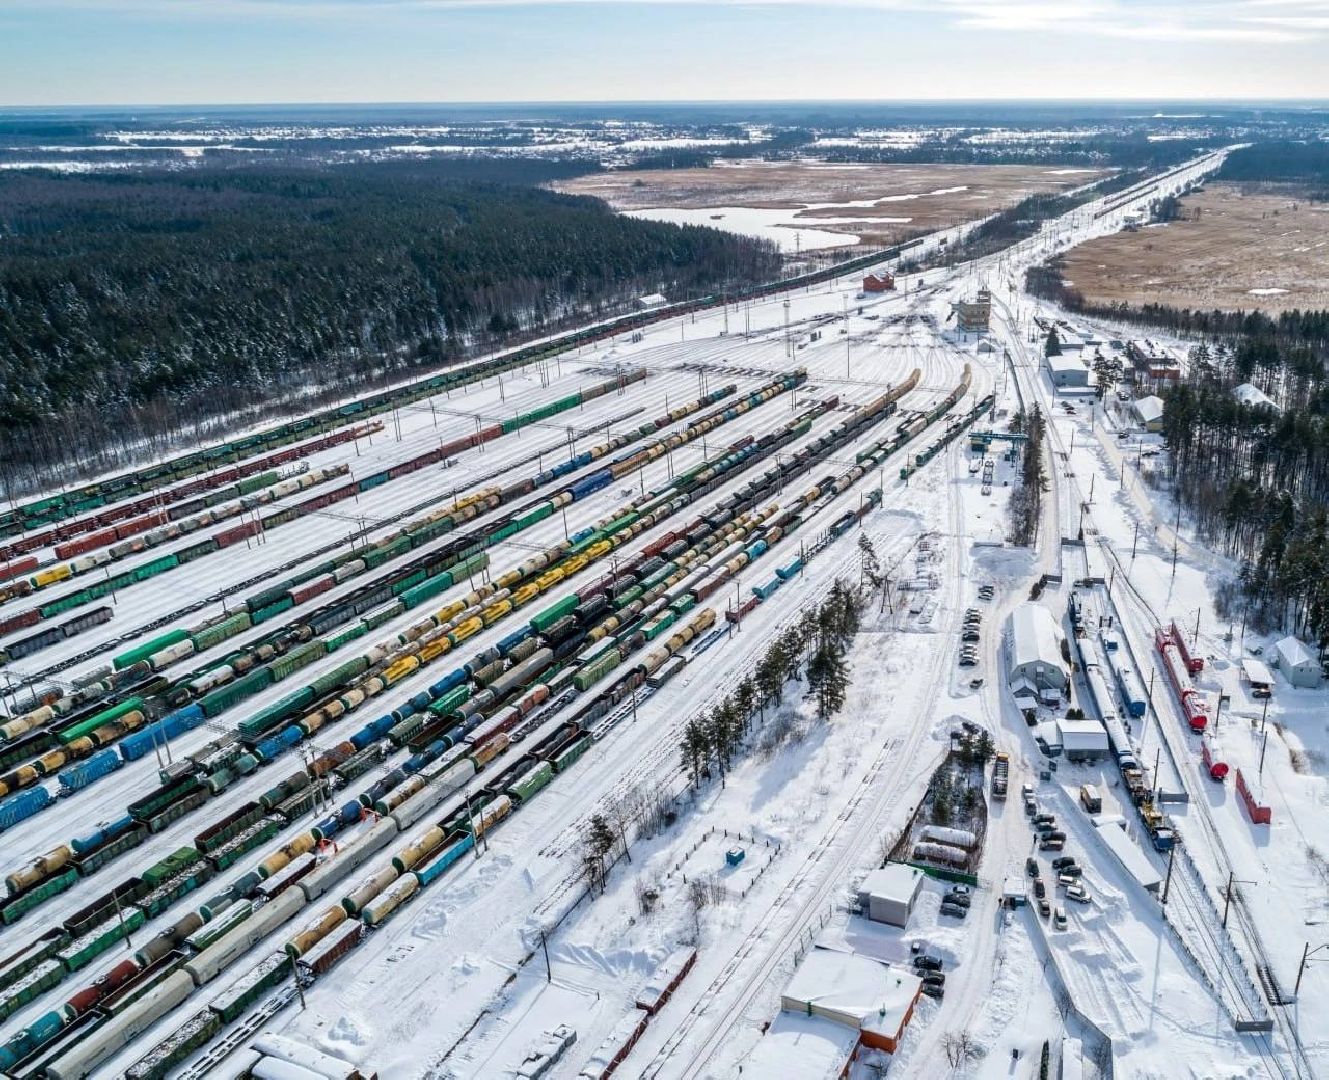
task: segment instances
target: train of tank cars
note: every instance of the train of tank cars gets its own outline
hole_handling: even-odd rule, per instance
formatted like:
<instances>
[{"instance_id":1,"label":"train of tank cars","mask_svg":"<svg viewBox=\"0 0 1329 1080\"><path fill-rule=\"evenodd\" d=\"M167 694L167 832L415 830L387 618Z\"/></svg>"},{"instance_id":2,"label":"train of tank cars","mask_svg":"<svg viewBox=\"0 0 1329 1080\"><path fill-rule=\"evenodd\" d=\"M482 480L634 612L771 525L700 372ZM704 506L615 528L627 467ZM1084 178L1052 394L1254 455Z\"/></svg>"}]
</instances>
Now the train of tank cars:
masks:
<instances>
[{"instance_id":1,"label":"train of tank cars","mask_svg":"<svg viewBox=\"0 0 1329 1080\"><path fill-rule=\"evenodd\" d=\"M325 798L331 779L349 780L403 744L411 757L377 783L261 862L259 866L154 941L154 948L117 967L12 1038L4 1051L19 1061L39 1053L51 1075L82 1075L364 862L506 749L518 724L543 703L546 713L624 665L628 671L572 717L397 855L392 864L358 887L288 943L287 952L313 974L358 941L359 925L374 925L450 865L471 844L575 761L589 744L589 725L654 675L715 620L713 610L690 610L799 524L800 514L823 497L846 489L916 433L913 416L840 477L827 477L782 514L749 512L762 492L808 468L894 411L894 399L917 382L912 379L792 456L680 532L670 533L588 588L537 615L524 627L274 787L255 804L240 808L200 832L197 841L120 886L4 964L8 978L34 987L28 1001L119 939L127 922L142 923L272 836L287 821ZM23 899L113 848L128 850L174 809L207 801L219 776L246 754L262 765L261 738L243 737L195 756L125 817L32 864L6 884ZM662 520L688 503L672 485L579 539L558 545L524 566L528 575L550 565L575 574L597 546L636 533L641 520ZM190 1045L158 1056L142 1075L186 1053L281 976L281 957L274 956L187 1025ZM512 595L494 603L498 582L467 597L467 618L432 627L451 630L405 657L384 656L374 681L405 660L411 672L483 627L485 610L512 604ZM317 846L358 824L369 808L381 817L334 858L318 861ZM735 463L786 442L788 433L811 425L806 414L770 436L725 455ZM354 709L354 688L287 729L319 728L315 714ZM687 480L703 495L728 471L718 464ZM623 661L677 624L678 628L635 665ZM354 930L327 940L342 922L359 914ZM424 647L447 642L422 660Z\"/></svg>"}]
</instances>

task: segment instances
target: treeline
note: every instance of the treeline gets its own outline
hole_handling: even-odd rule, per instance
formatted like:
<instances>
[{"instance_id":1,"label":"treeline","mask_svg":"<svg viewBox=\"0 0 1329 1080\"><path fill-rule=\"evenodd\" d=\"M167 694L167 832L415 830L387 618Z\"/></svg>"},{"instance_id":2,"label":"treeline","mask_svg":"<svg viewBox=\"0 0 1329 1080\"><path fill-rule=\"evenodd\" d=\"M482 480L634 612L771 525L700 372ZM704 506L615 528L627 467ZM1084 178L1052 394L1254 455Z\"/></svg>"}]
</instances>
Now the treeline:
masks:
<instances>
[{"instance_id":1,"label":"treeline","mask_svg":"<svg viewBox=\"0 0 1329 1080\"><path fill-rule=\"evenodd\" d=\"M1237 579L1216 593L1222 612L1262 629L1286 628L1329 648L1329 542L1325 535L1329 504L1329 311L1291 311L1272 316L1260 312L1196 311L1156 305L1092 305L1063 283L1060 260L1030 269L1025 282L1029 291L1087 316L1164 329L1171 335L1204 339L1192 350L1185 379L1164 392L1164 432L1169 448L1176 497L1192 516L1202 538L1243 565ZM1252 383L1277 403L1277 407L1244 405L1233 394L1234 387Z\"/></svg>"},{"instance_id":2,"label":"treeline","mask_svg":"<svg viewBox=\"0 0 1329 1080\"><path fill-rule=\"evenodd\" d=\"M1329 142L1282 140L1256 143L1231 152L1216 175L1219 179L1237 181L1288 182L1311 185L1315 192L1313 197L1324 198L1329 197Z\"/></svg>"},{"instance_id":3,"label":"treeline","mask_svg":"<svg viewBox=\"0 0 1329 1080\"><path fill-rule=\"evenodd\" d=\"M1031 413L1017 412L1010 425L1013 432L1026 434L1027 439L1022 449L1021 484L1011 496L1009 507L1012 521L1012 540L1017 545L1032 546L1036 540L1043 509L1043 496L1047 489L1047 476L1043 461L1046 420L1036 404Z\"/></svg>"},{"instance_id":4,"label":"treeline","mask_svg":"<svg viewBox=\"0 0 1329 1080\"><path fill-rule=\"evenodd\" d=\"M752 674L744 677L716 707L686 722L679 745L681 759L695 786L716 766L722 779L743 749L754 718L765 719L766 710L780 708L788 684L801 678L806 681L808 696L815 701L818 719L826 720L844 705L848 685L847 650L860 625L863 595L837 579L826 601L786 628L765 651Z\"/></svg>"},{"instance_id":5,"label":"treeline","mask_svg":"<svg viewBox=\"0 0 1329 1080\"><path fill-rule=\"evenodd\" d=\"M1160 170L1180 164L1207 149L1214 149L1231 141L1217 136L1192 138L1149 140L1147 130L1121 134L1105 133L1084 138L1015 142L1010 140L992 143L968 141L974 136L986 134L982 129L955 133L942 141L927 140L912 146L855 147L837 148L826 152L826 160L842 163L964 164L1113 166L1128 169Z\"/></svg>"},{"instance_id":6,"label":"treeline","mask_svg":"<svg viewBox=\"0 0 1329 1080\"><path fill-rule=\"evenodd\" d=\"M1036 234L1045 222L1061 216L1087 202L1125 188L1138 181L1142 175L1135 171L1114 174L1073 194L1041 193L1030 196L992 215L967 233L960 242L954 243L918 262L902 264L906 268L925 269L938 266L948 266L995 253Z\"/></svg>"},{"instance_id":7,"label":"treeline","mask_svg":"<svg viewBox=\"0 0 1329 1080\"><path fill-rule=\"evenodd\" d=\"M194 438L210 421L260 408L308 406L311 393L348 390L456 360L474 351L623 309L645 291L684 297L774 276L780 259L773 245L708 228L681 227L617 216L598 200L560 195L529 185L569 166L536 162L463 160L446 164L386 163L322 169L281 167L61 175L11 171L0 179L0 455L18 468L113 463L117 450L151 448L187 429Z\"/></svg>"}]
</instances>

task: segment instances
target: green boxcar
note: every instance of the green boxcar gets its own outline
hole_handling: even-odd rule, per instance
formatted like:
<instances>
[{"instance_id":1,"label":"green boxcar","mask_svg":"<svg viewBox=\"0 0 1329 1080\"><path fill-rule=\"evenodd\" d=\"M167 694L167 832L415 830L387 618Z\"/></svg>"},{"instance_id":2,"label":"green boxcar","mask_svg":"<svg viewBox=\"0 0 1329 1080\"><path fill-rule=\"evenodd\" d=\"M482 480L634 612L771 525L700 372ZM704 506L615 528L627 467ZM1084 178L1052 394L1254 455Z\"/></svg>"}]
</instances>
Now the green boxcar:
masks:
<instances>
[{"instance_id":1,"label":"green boxcar","mask_svg":"<svg viewBox=\"0 0 1329 1080\"><path fill-rule=\"evenodd\" d=\"M651 621L642 629L647 641L652 641L676 621L677 613L670 611L664 613Z\"/></svg>"},{"instance_id":2,"label":"green boxcar","mask_svg":"<svg viewBox=\"0 0 1329 1080\"><path fill-rule=\"evenodd\" d=\"M67 889L79 879L79 873L71 868L63 873L50 878L24 894L0 908L0 921L7 925L11 924L49 898Z\"/></svg>"},{"instance_id":3,"label":"green boxcar","mask_svg":"<svg viewBox=\"0 0 1329 1080\"><path fill-rule=\"evenodd\" d=\"M213 625L195 633L192 637L196 653L204 651L248 629L253 623L248 611L241 611Z\"/></svg>"},{"instance_id":4,"label":"green boxcar","mask_svg":"<svg viewBox=\"0 0 1329 1080\"><path fill-rule=\"evenodd\" d=\"M579 603L578 597L574 594L567 597L541 612L533 616L530 623L537 633L542 632L547 629L560 618L575 611Z\"/></svg>"},{"instance_id":5,"label":"green boxcar","mask_svg":"<svg viewBox=\"0 0 1329 1080\"><path fill-rule=\"evenodd\" d=\"M214 856L209 857L219 872L233 865L251 851L273 838L282 827L282 823L270 819L254 826L234 840Z\"/></svg>"},{"instance_id":6,"label":"green boxcar","mask_svg":"<svg viewBox=\"0 0 1329 1080\"><path fill-rule=\"evenodd\" d=\"M409 551L411 546L410 537L404 535L383 546L366 552L363 556L367 569L374 569L394 558Z\"/></svg>"},{"instance_id":7,"label":"green boxcar","mask_svg":"<svg viewBox=\"0 0 1329 1080\"><path fill-rule=\"evenodd\" d=\"M640 519L640 514L633 512L613 521L602 530L603 536L610 536L636 523Z\"/></svg>"},{"instance_id":8,"label":"green boxcar","mask_svg":"<svg viewBox=\"0 0 1329 1080\"><path fill-rule=\"evenodd\" d=\"M399 594L408 609L413 608L441 593L451 586L454 582L453 571L446 570L440 573L404 590Z\"/></svg>"},{"instance_id":9,"label":"green boxcar","mask_svg":"<svg viewBox=\"0 0 1329 1080\"><path fill-rule=\"evenodd\" d=\"M695 594L689 593L674 599L668 607L678 615L682 615L695 606L696 602Z\"/></svg>"},{"instance_id":10,"label":"green boxcar","mask_svg":"<svg viewBox=\"0 0 1329 1080\"><path fill-rule=\"evenodd\" d=\"M217 549L216 541L209 537L195 544L176 552L178 560L182 564L210 553Z\"/></svg>"},{"instance_id":11,"label":"green boxcar","mask_svg":"<svg viewBox=\"0 0 1329 1080\"><path fill-rule=\"evenodd\" d=\"M119 670L146 659L155 653L186 639L189 635L185 629L175 629L132 648L112 659L112 668Z\"/></svg>"},{"instance_id":12,"label":"green boxcar","mask_svg":"<svg viewBox=\"0 0 1329 1080\"><path fill-rule=\"evenodd\" d=\"M369 665L367 658L361 656L347 661L312 681L310 685L317 699L324 697L336 690L340 689L367 669ZM333 646L330 638L328 652L332 651Z\"/></svg>"},{"instance_id":13,"label":"green boxcar","mask_svg":"<svg viewBox=\"0 0 1329 1080\"><path fill-rule=\"evenodd\" d=\"M26 975L0 990L0 1019L6 1018L30 1003L47 990L59 984L68 974L67 970L59 960L53 958L43 962Z\"/></svg>"},{"instance_id":14,"label":"green boxcar","mask_svg":"<svg viewBox=\"0 0 1329 1080\"><path fill-rule=\"evenodd\" d=\"M645 590L639 585L634 585L615 598L615 606L621 609L632 603L641 597Z\"/></svg>"},{"instance_id":15,"label":"green boxcar","mask_svg":"<svg viewBox=\"0 0 1329 1080\"><path fill-rule=\"evenodd\" d=\"M554 775L554 768L549 762L542 762L524 772L511 783L505 791L516 800L523 803L530 800L551 781Z\"/></svg>"},{"instance_id":16,"label":"green boxcar","mask_svg":"<svg viewBox=\"0 0 1329 1080\"><path fill-rule=\"evenodd\" d=\"M437 717L445 717L458 708L471 697L471 688L467 685L462 685L454 688L446 693L436 701L429 705L427 711Z\"/></svg>"},{"instance_id":17,"label":"green boxcar","mask_svg":"<svg viewBox=\"0 0 1329 1080\"><path fill-rule=\"evenodd\" d=\"M588 734L579 739L555 755L552 761L553 767L556 772L561 773L578 760L589 748L593 740Z\"/></svg>"},{"instance_id":18,"label":"green boxcar","mask_svg":"<svg viewBox=\"0 0 1329 1080\"><path fill-rule=\"evenodd\" d=\"M175 567L179 564L178 556L172 553L152 560L132 570L131 573L134 581L142 581L157 575Z\"/></svg>"},{"instance_id":19,"label":"green boxcar","mask_svg":"<svg viewBox=\"0 0 1329 1080\"><path fill-rule=\"evenodd\" d=\"M149 834L147 829L139 825L102 847L75 859L75 864L84 876L92 874L124 852L142 844Z\"/></svg>"},{"instance_id":20,"label":"green boxcar","mask_svg":"<svg viewBox=\"0 0 1329 1080\"><path fill-rule=\"evenodd\" d=\"M212 867L206 864L202 864L189 872L161 886L139 902L139 906L151 916L155 917L170 907L178 900L204 885L213 875Z\"/></svg>"},{"instance_id":21,"label":"green boxcar","mask_svg":"<svg viewBox=\"0 0 1329 1080\"><path fill-rule=\"evenodd\" d=\"M315 701L316 695L312 687L306 686L282 698L251 716L240 721L236 728L244 739L254 739L266 733L284 721L293 718Z\"/></svg>"},{"instance_id":22,"label":"green boxcar","mask_svg":"<svg viewBox=\"0 0 1329 1080\"><path fill-rule=\"evenodd\" d=\"M210 693L200 699L198 703L206 716L211 718L238 702L260 691L272 683L272 672L266 667L260 667L233 682Z\"/></svg>"},{"instance_id":23,"label":"green boxcar","mask_svg":"<svg viewBox=\"0 0 1329 1080\"><path fill-rule=\"evenodd\" d=\"M294 606L294 600L290 595L286 595L281 598L252 612L252 624L257 625L280 614Z\"/></svg>"},{"instance_id":24,"label":"green boxcar","mask_svg":"<svg viewBox=\"0 0 1329 1080\"><path fill-rule=\"evenodd\" d=\"M210 1041L226 1024L224 1018L210 1006L206 1006L181 1024L178 1028L150 1050L148 1054L129 1067L124 1074L126 1080L164 1080L187 1058Z\"/></svg>"},{"instance_id":25,"label":"green boxcar","mask_svg":"<svg viewBox=\"0 0 1329 1080\"><path fill-rule=\"evenodd\" d=\"M138 696L134 696L111 708L98 713L60 732L57 737L61 743L66 744L87 734L99 727L133 711L140 710L144 703L144 699Z\"/></svg>"},{"instance_id":26,"label":"green boxcar","mask_svg":"<svg viewBox=\"0 0 1329 1080\"><path fill-rule=\"evenodd\" d=\"M237 1019L266 991L292 977L292 961L283 951L268 956L230 988L213 1001L211 1006L227 1024Z\"/></svg>"},{"instance_id":27,"label":"green boxcar","mask_svg":"<svg viewBox=\"0 0 1329 1080\"><path fill-rule=\"evenodd\" d=\"M425 580L427 576L425 569L421 568L400 581L396 582L392 585L392 595L399 596Z\"/></svg>"},{"instance_id":28,"label":"green boxcar","mask_svg":"<svg viewBox=\"0 0 1329 1080\"><path fill-rule=\"evenodd\" d=\"M202 857L195 846L184 846L160 860L141 874L142 881L155 888L171 878L176 876L200 861Z\"/></svg>"},{"instance_id":29,"label":"green boxcar","mask_svg":"<svg viewBox=\"0 0 1329 1080\"><path fill-rule=\"evenodd\" d=\"M538 522L552 516L554 507L548 502L544 502L526 514L516 518L514 522L519 529L525 529Z\"/></svg>"},{"instance_id":30,"label":"green boxcar","mask_svg":"<svg viewBox=\"0 0 1329 1080\"><path fill-rule=\"evenodd\" d=\"M284 680L296 671L321 658L326 654L327 646L323 640L315 640L306 643L292 650L268 665L272 672L274 682Z\"/></svg>"},{"instance_id":31,"label":"green boxcar","mask_svg":"<svg viewBox=\"0 0 1329 1080\"><path fill-rule=\"evenodd\" d=\"M406 610L406 606L401 598L376 611L366 615L361 619L367 629L374 629L389 621Z\"/></svg>"},{"instance_id":32,"label":"green boxcar","mask_svg":"<svg viewBox=\"0 0 1329 1080\"><path fill-rule=\"evenodd\" d=\"M240 479L234 486L239 495L244 496L274 484L280 479L279 474L275 471L269 471Z\"/></svg>"},{"instance_id":33,"label":"green boxcar","mask_svg":"<svg viewBox=\"0 0 1329 1080\"><path fill-rule=\"evenodd\" d=\"M573 679L573 684L578 690L583 692L602 678L621 663L621 654L617 648L612 648L602 653L576 672Z\"/></svg>"},{"instance_id":34,"label":"green boxcar","mask_svg":"<svg viewBox=\"0 0 1329 1080\"><path fill-rule=\"evenodd\" d=\"M286 508L261 519L261 528L265 530L277 527L295 520L296 514L294 508Z\"/></svg>"},{"instance_id":35,"label":"green boxcar","mask_svg":"<svg viewBox=\"0 0 1329 1080\"><path fill-rule=\"evenodd\" d=\"M72 942L56 955L69 973L75 972L86 966L119 941L143 925L146 920L143 910L136 906L122 909L118 918L86 934Z\"/></svg>"},{"instance_id":36,"label":"green boxcar","mask_svg":"<svg viewBox=\"0 0 1329 1080\"><path fill-rule=\"evenodd\" d=\"M171 824L203 804L210 797L211 791L205 787L203 789L193 792L177 802L172 804L162 811L146 820L149 832L158 833L164 830Z\"/></svg>"},{"instance_id":37,"label":"green boxcar","mask_svg":"<svg viewBox=\"0 0 1329 1080\"><path fill-rule=\"evenodd\" d=\"M326 639L329 652L334 651L349 642L366 635L371 628L360 621L357 622L331 636Z\"/></svg>"}]
</instances>

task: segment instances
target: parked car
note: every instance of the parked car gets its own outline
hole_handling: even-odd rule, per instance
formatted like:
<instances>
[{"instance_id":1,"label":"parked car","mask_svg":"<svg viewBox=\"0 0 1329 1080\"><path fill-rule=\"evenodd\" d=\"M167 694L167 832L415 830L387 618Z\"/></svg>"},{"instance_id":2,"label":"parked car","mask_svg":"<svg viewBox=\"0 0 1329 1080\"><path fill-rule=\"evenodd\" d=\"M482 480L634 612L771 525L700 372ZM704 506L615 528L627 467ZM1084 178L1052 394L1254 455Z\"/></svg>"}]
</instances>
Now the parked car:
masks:
<instances>
[{"instance_id":1,"label":"parked car","mask_svg":"<svg viewBox=\"0 0 1329 1080\"><path fill-rule=\"evenodd\" d=\"M931 972L922 976L922 981L925 985L944 986L946 979L944 974L936 972Z\"/></svg>"},{"instance_id":2,"label":"parked car","mask_svg":"<svg viewBox=\"0 0 1329 1080\"><path fill-rule=\"evenodd\" d=\"M970 688L976 690L980 688L984 685L984 681L983 677L977 677L970 680Z\"/></svg>"},{"instance_id":3,"label":"parked car","mask_svg":"<svg viewBox=\"0 0 1329 1080\"><path fill-rule=\"evenodd\" d=\"M1078 877L1062 873L1057 876L1057 886L1063 888L1068 888L1078 883L1079 879Z\"/></svg>"},{"instance_id":4,"label":"parked car","mask_svg":"<svg viewBox=\"0 0 1329 1080\"><path fill-rule=\"evenodd\" d=\"M940 908L940 914L944 916L950 916L961 920L965 918L968 912L968 909L952 903L943 903Z\"/></svg>"},{"instance_id":5,"label":"parked car","mask_svg":"<svg viewBox=\"0 0 1329 1080\"><path fill-rule=\"evenodd\" d=\"M942 971L943 963L941 959L929 954L921 954L913 958L913 966L917 969L928 971Z\"/></svg>"},{"instance_id":6,"label":"parked car","mask_svg":"<svg viewBox=\"0 0 1329 1080\"><path fill-rule=\"evenodd\" d=\"M1061 851L1064 847L1064 840L1055 838L1049 836L1042 839L1039 844L1039 849L1045 851Z\"/></svg>"},{"instance_id":7,"label":"parked car","mask_svg":"<svg viewBox=\"0 0 1329 1080\"><path fill-rule=\"evenodd\" d=\"M1026 815L1032 818L1037 813L1038 809L1037 802L1032 796L1025 797L1025 809Z\"/></svg>"},{"instance_id":8,"label":"parked car","mask_svg":"<svg viewBox=\"0 0 1329 1080\"><path fill-rule=\"evenodd\" d=\"M1026 872L1029 877L1035 878L1040 875L1039 865L1037 860L1031 856L1026 858Z\"/></svg>"},{"instance_id":9,"label":"parked car","mask_svg":"<svg viewBox=\"0 0 1329 1080\"><path fill-rule=\"evenodd\" d=\"M1077 863L1073 856L1061 856L1051 860L1051 864L1054 869L1061 870L1066 867L1073 866Z\"/></svg>"},{"instance_id":10,"label":"parked car","mask_svg":"<svg viewBox=\"0 0 1329 1080\"><path fill-rule=\"evenodd\" d=\"M1088 904L1091 900L1091 896L1084 886L1078 882L1067 888L1066 893L1067 897L1076 901L1082 904Z\"/></svg>"},{"instance_id":11,"label":"parked car","mask_svg":"<svg viewBox=\"0 0 1329 1080\"><path fill-rule=\"evenodd\" d=\"M1048 813L1041 813L1035 817L1034 824L1039 825L1046 824L1050 826L1055 825L1055 815Z\"/></svg>"},{"instance_id":12,"label":"parked car","mask_svg":"<svg viewBox=\"0 0 1329 1080\"><path fill-rule=\"evenodd\" d=\"M951 884L950 892L959 895L968 895L972 892L970 886L961 883Z\"/></svg>"},{"instance_id":13,"label":"parked car","mask_svg":"<svg viewBox=\"0 0 1329 1080\"><path fill-rule=\"evenodd\" d=\"M972 901L970 896L954 893L949 893L944 898L943 903L955 905L967 909L970 907Z\"/></svg>"},{"instance_id":14,"label":"parked car","mask_svg":"<svg viewBox=\"0 0 1329 1080\"><path fill-rule=\"evenodd\" d=\"M977 665L977 658L971 653L961 653L959 660L959 666L964 667L972 667Z\"/></svg>"},{"instance_id":15,"label":"parked car","mask_svg":"<svg viewBox=\"0 0 1329 1080\"><path fill-rule=\"evenodd\" d=\"M1079 879L1082 877L1082 868L1073 864L1062 868L1058 872L1058 877L1069 877Z\"/></svg>"},{"instance_id":16,"label":"parked car","mask_svg":"<svg viewBox=\"0 0 1329 1080\"><path fill-rule=\"evenodd\" d=\"M985 584L979 587L978 592L979 598L985 601L989 601L995 596L995 587L990 584Z\"/></svg>"},{"instance_id":17,"label":"parked car","mask_svg":"<svg viewBox=\"0 0 1329 1080\"><path fill-rule=\"evenodd\" d=\"M1063 908L1057 906L1053 919L1055 928L1062 930L1067 929L1067 917Z\"/></svg>"},{"instance_id":18,"label":"parked car","mask_svg":"<svg viewBox=\"0 0 1329 1080\"><path fill-rule=\"evenodd\" d=\"M1026 783L1022 785L1021 792L1022 796L1027 799L1031 799L1034 794L1034 787L1030 784Z\"/></svg>"},{"instance_id":19,"label":"parked car","mask_svg":"<svg viewBox=\"0 0 1329 1080\"><path fill-rule=\"evenodd\" d=\"M977 630L965 630L962 635L962 641L967 643L970 642L977 642L980 640L981 636Z\"/></svg>"},{"instance_id":20,"label":"parked car","mask_svg":"<svg viewBox=\"0 0 1329 1080\"><path fill-rule=\"evenodd\" d=\"M1034 888L1035 896L1040 899L1044 898L1046 895L1046 886L1041 878L1034 878Z\"/></svg>"},{"instance_id":21,"label":"parked car","mask_svg":"<svg viewBox=\"0 0 1329 1080\"><path fill-rule=\"evenodd\" d=\"M933 984L923 984L920 988L921 992L926 995L935 999L940 1000L944 997L944 988Z\"/></svg>"},{"instance_id":22,"label":"parked car","mask_svg":"<svg viewBox=\"0 0 1329 1080\"><path fill-rule=\"evenodd\" d=\"M1051 912L1051 907L1049 901L1045 898L1040 898L1038 901L1038 908L1040 915L1044 918L1050 917Z\"/></svg>"}]
</instances>

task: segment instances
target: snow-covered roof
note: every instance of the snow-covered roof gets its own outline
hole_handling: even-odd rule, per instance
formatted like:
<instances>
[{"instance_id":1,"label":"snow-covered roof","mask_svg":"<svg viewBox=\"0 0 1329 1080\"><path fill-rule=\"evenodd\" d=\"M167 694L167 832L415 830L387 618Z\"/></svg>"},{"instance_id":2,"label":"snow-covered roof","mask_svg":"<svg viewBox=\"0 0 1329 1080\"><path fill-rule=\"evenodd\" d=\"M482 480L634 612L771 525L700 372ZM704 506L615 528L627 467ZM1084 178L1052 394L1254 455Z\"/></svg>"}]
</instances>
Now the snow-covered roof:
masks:
<instances>
[{"instance_id":1,"label":"snow-covered roof","mask_svg":"<svg viewBox=\"0 0 1329 1080\"><path fill-rule=\"evenodd\" d=\"M1099 836L1116 857L1126 871L1147 890L1155 891L1161 886L1162 876L1141 849L1116 822L1100 822L1097 826Z\"/></svg>"},{"instance_id":2,"label":"snow-covered roof","mask_svg":"<svg viewBox=\"0 0 1329 1080\"><path fill-rule=\"evenodd\" d=\"M1308 665L1313 667L1317 665L1316 657L1300 640L1292 636L1288 636L1278 642L1275 646L1279 659L1280 666L1299 667Z\"/></svg>"},{"instance_id":3,"label":"snow-covered roof","mask_svg":"<svg viewBox=\"0 0 1329 1080\"><path fill-rule=\"evenodd\" d=\"M903 969L889 966L865 957L815 947L804 959L788 983L782 996L782 1008L794 1012L815 1013L855 1029L880 1033L890 1038L897 1037L919 992L921 980Z\"/></svg>"},{"instance_id":4,"label":"snow-covered roof","mask_svg":"<svg viewBox=\"0 0 1329 1080\"><path fill-rule=\"evenodd\" d=\"M1161 398L1152 395L1137 400L1133 404L1133 410L1142 423L1151 423L1162 418L1164 411L1164 403Z\"/></svg>"},{"instance_id":5,"label":"snow-covered roof","mask_svg":"<svg viewBox=\"0 0 1329 1080\"><path fill-rule=\"evenodd\" d=\"M1091 750L1106 750L1108 743L1106 730L1100 721L1092 719L1074 719L1062 718L1055 721L1063 750L1069 752L1077 752Z\"/></svg>"},{"instance_id":6,"label":"snow-covered roof","mask_svg":"<svg viewBox=\"0 0 1329 1080\"><path fill-rule=\"evenodd\" d=\"M1055 355L1044 358L1046 363L1051 371L1075 371L1087 373L1088 369L1082 360L1075 356Z\"/></svg>"},{"instance_id":7,"label":"snow-covered roof","mask_svg":"<svg viewBox=\"0 0 1329 1080\"><path fill-rule=\"evenodd\" d=\"M748 1053L744 1061L744 1073L756 1077L794 1076L811 1080L837 1080L859 1040L856 1031L818 1016L782 1012L774 1019L764 1035Z\"/></svg>"},{"instance_id":8,"label":"snow-covered roof","mask_svg":"<svg viewBox=\"0 0 1329 1080\"><path fill-rule=\"evenodd\" d=\"M656 292L639 297L637 303L643 307L655 307L662 306L668 303L667 299L663 294Z\"/></svg>"},{"instance_id":9,"label":"snow-covered roof","mask_svg":"<svg viewBox=\"0 0 1329 1080\"><path fill-rule=\"evenodd\" d=\"M1012 615L1012 660L1015 668L1038 662L1061 666L1062 660L1059 644L1060 636L1056 623L1050 611L1041 605L1033 602L1026 602L1015 609Z\"/></svg>"},{"instance_id":10,"label":"snow-covered roof","mask_svg":"<svg viewBox=\"0 0 1329 1080\"><path fill-rule=\"evenodd\" d=\"M1250 383L1243 383L1233 389L1233 395L1238 401L1249 406L1268 406L1278 409L1276 403L1257 387Z\"/></svg>"},{"instance_id":11,"label":"snow-covered roof","mask_svg":"<svg viewBox=\"0 0 1329 1080\"><path fill-rule=\"evenodd\" d=\"M859 887L859 895L866 895L894 902L909 904L922 884L923 872L914 867L900 863L888 863L887 865L874 871L867 876Z\"/></svg>"},{"instance_id":12,"label":"snow-covered roof","mask_svg":"<svg viewBox=\"0 0 1329 1080\"><path fill-rule=\"evenodd\" d=\"M1271 685L1274 680L1270 669L1262 661L1252 658L1243 658L1242 667L1248 681L1257 685Z\"/></svg>"}]
</instances>

